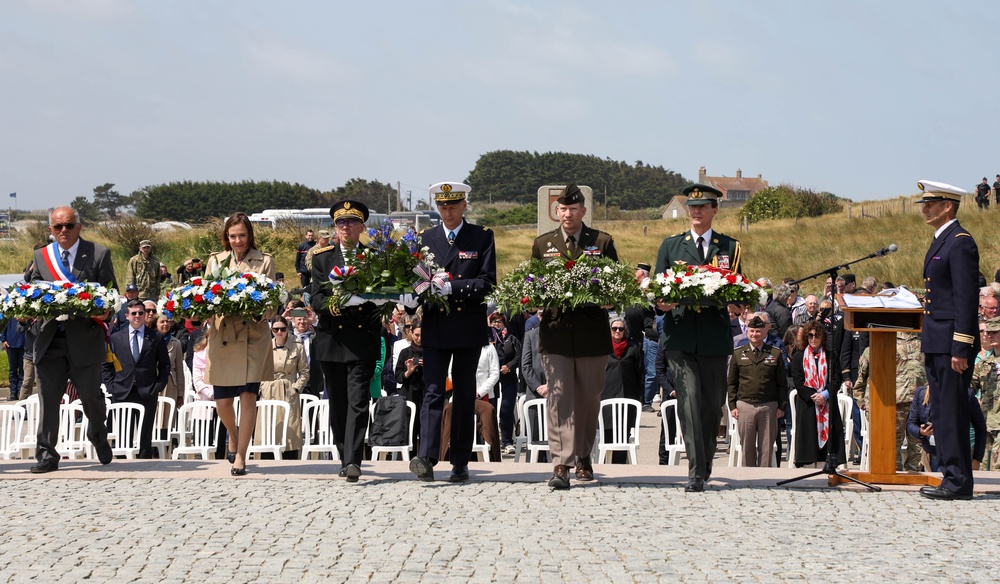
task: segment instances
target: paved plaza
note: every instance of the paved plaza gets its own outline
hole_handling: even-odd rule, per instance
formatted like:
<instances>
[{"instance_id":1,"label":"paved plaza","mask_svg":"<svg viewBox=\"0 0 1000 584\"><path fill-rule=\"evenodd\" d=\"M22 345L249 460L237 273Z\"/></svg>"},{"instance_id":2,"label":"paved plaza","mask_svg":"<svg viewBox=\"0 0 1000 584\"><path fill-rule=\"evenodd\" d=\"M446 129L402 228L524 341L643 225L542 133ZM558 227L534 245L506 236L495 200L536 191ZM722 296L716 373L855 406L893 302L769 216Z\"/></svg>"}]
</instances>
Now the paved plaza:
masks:
<instances>
[{"instance_id":1,"label":"paved plaza","mask_svg":"<svg viewBox=\"0 0 1000 584\"><path fill-rule=\"evenodd\" d=\"M2 525L0 529L0 582L92 582L547 582L770 581L836 578L845 581L995 581L1000 575L996 560L1000 473L979 473L976 499L966 502L934 502L920 498L913 488L891 488L872 494L852 485L829 490L824 477L807 480L792 488L775 488L776 480L802 474L798 470L719 467L705 494L684 494L685 468L647 465L598 467L600 481L553 493L544 484L551 470L545 464L473 463L470 484L422 483L411 480L405 462L365 463L361 482L351 485L335 477L336 462L251 461L249 477L232 478L226 461L117 461L105 467L89 461L63 461L56 474L29 475L30 461L0 462ZM447 465L438 465L438 479L446 478Z\"/></svg>"}]
</instances>

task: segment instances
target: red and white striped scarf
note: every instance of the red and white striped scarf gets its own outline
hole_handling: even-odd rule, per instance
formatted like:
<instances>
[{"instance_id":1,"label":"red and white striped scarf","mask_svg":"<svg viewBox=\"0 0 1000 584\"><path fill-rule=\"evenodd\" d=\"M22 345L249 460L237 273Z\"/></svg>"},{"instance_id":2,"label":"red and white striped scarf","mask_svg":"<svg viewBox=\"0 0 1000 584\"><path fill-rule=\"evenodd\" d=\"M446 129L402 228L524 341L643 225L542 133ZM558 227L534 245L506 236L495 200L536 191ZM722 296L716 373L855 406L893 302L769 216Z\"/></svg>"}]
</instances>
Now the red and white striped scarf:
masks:
<instances>
[{"instance_id":1,"label":"red and white striped scarf","mask_svg":"<svg viewBox=\"0 0 1000 584\"><path fill-rule=\"evenodd\" d=\"M804 353L803 364L805 375L805 385L819 392L825 388L827 376L827 364L825 352L820 348L815 350L811 347L807 347ZM829 437L829 403L822 406L816 405L816 415L817 433L819 448L823 447L827 442Z\"/></svg>"}]
</instances>

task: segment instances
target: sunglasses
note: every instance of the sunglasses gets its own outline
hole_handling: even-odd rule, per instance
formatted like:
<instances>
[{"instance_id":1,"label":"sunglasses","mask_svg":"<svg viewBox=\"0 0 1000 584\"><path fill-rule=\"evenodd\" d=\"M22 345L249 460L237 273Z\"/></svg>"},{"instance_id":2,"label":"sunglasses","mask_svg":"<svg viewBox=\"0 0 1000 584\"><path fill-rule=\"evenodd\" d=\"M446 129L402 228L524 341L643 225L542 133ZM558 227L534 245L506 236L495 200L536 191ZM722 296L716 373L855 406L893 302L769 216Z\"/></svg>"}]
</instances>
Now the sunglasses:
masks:
<instances>
[{"instance_id":1,"label":"sunglasses","mask_svg":"<svg viewBox=\"0 0 1000 584\"><path fill-rule=\"evenodd\" d=\"M287 331L287 327L272 327L272 331L277 332L285 332Z\"/></svg>"},{"instance_id":2,"label":"sunglasses","mask_svg":"<svg viewBox=\"0 0 1000 584\"><path fill-rule=\"evenodd\" d=\"M340 227L348 227L360 223L360 221L353 219L339 219L335 222L335 226Z\"/></svg>"},{"instance_id":3,"label":"sunglasses","mask_svg":"<svg viewBox=\"0 0 1000 584\"><path fill-rule=\"evenodd\" d=\"M51 225L51 228L56 231L68 230L72 230L76 227L77 223L63 223L59 224Z\"/></svg>"},{"instance_id":4,"label":"sunglasses","mask_svg":"<svg viewBox=\"0 0 1000 584\"><path fill-rule=\"evenodd\" d=\"M805 336L810 339L819 338L820 336L819 334L815 333L810 333Z\"/></svg>"},{"instance_id":5,"label":"sunglasses","mask_svg":"<svg viewBox=\"0 0 1000 584\"><path fill-rule=\"evenodd\" d=\"M146 313L144 311L141 311L137 312L129 312L129 316L142 316Z\"/></svg>"},{"instance_id":6,"label":"sunglasses","mask_svg":"<svg viewBox=\"0 0 1000 584\"><path fill-rule=\"evenodd\" d=\"M623 327L611 327L611 330L618 332L623 331L626 329Z\"/></svg>"}]
</instances>

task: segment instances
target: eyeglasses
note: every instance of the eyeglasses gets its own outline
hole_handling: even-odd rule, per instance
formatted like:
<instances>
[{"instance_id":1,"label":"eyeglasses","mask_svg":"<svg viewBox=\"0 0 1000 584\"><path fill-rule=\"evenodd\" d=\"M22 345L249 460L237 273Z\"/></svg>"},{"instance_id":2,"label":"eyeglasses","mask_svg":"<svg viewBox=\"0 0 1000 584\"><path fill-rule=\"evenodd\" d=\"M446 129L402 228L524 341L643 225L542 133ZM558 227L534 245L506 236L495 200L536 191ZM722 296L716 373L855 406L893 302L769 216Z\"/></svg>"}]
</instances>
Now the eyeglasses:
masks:
<instances>
[{"instance_id":1,"label":"eyeglasses","mask_svg":"<svg viewBox=\"0 0 1000 584\"><path fill-rule=\"evenodd\" d=\"M810 333L806 335L808 339L820 338L820 335L816 333Z\"/></svg>"},{"instance_id":2,"label":"eyeglasses","mask_svg":"<svg viewBox=\"0 0 1000 584\"><path fill-rule=\"evenodd\" d=\"M136 312L132 311L128 313L130 317L131 316L142 316L144 315L144 311L142 311Z\"/></svg>"},{"instance_id":3,"label":"eyeglasses","mask_svg":"<svg viewBox=\"0 0 1000 584\"><path fill-rule=\"evenodd\" d=\"M272 327L272 331L277 332L285 332L287 331L287 327Z\"/></svg>"},{"instance_id":4,"label":"eyeglasses","mask_svg":"<svg viewBox=\"0 0 1000 584\"><path fill-rule=\"evenodd\" d=\"M625 328L623 327L611 327L612 332L613 331L620 332L625 330Z\"/></svg>"},{"instance_id":5,"label":"eyeglasses","mask_svg":"<svg viewBox=\"0 0 1000 584\"><path fill-rule=\"evenodd\" d=\"M155 309L145 309L145 311L143 311L147 314L150 314L155 312Z\"/></svg>"},{"instance_id":6,"label":"eyeglasses","mask_svg":"<svg viewBox=\"0 0 1000 584\"><path fill-rule=\"evenodd\" d=\"M63 223L59 224L51 225L51 228L56 231L68 230L72 230L76 227L77 223Z\"/></svg>"},{"instance_id":7,"label":"eyeglasses","mask_svg":"<svg viewBox=\"0 0 1000 584\"><path fill-rule=\"evenodd\" d=\"M353 219L339 219L334 222L336 227L348 227L360 223L360 221Z\"/></svg>"}]
</instances>

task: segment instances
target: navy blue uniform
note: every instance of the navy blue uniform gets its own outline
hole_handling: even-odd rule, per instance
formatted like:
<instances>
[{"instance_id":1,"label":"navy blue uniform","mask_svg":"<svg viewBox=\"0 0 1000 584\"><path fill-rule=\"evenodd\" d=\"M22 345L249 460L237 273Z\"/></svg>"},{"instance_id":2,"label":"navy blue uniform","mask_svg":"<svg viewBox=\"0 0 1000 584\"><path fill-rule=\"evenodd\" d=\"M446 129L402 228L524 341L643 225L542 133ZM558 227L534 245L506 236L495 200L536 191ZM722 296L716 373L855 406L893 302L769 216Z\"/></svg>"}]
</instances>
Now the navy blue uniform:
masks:
<instances>
[{"instance_id":1,"label":"navy blue uniform","mask_svg":"<svg viewBox=\"0 0 1000 584\"><path fill-rule=\"evenodd\" d=\"M931 244L924 261L925 314L921 336L928 381L931 388L931 414L940 466L943 476L941 487L960 495L971 495L973 491L972 463L969 440L970 408L967 392L971 382L974 358L980 348L977 322L979 255L977 244L971 235L955 220ZM968 359L968 368L961 374L951 369L951 357Z\"/></svg>"},{"instance_id":2,"label":"navy blue uniform","mask_svg":"<svg viewBox=\"0 0 1000 584\"><path fill-rule=\"evenodd\" d=\"M493 232L487 228L464 222L453 243L449 244L444 226L440 225L420 233L420 245L428 247L436 263L452 275L448 313L429 305L423 306L422 337L425 391L420 414L420 457L436 462L440 451L441 420L445 397L445 382L450 362L452 366L453 403L449 458L454 466L468 465L472 450L476 392L476 371L482 347L488 343L489 335L485 297L496 285L496 264Z\"/></svg>"}]
</instances>

